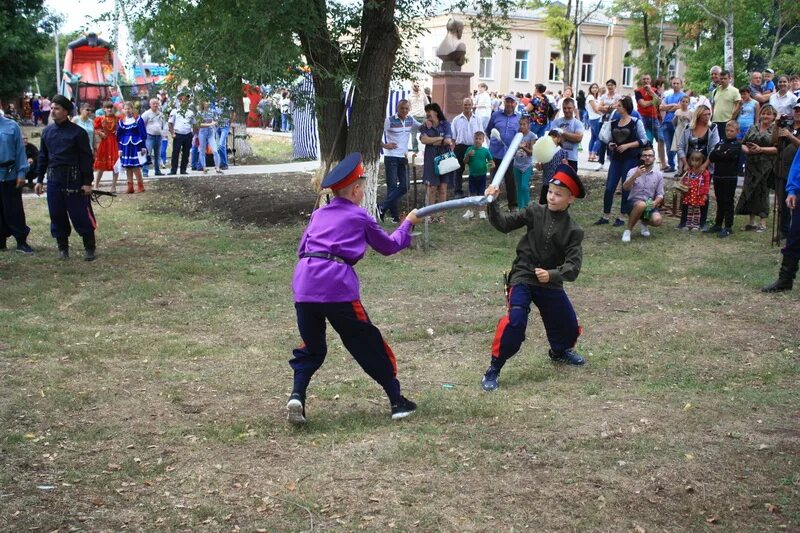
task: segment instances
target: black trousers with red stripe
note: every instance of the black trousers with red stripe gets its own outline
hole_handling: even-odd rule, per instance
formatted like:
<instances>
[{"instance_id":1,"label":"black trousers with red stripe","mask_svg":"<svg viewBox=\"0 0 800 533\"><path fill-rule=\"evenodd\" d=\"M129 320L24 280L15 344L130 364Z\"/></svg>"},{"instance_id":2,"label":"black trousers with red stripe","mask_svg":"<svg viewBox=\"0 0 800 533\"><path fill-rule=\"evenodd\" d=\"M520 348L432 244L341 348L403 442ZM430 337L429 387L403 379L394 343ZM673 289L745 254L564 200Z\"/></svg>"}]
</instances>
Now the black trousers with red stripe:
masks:
<instances>
[{"instance_id":1,"label":"black trousers with red stripe","mask_svg":"<svg viewBox=\"0 0 800 533\"><path fill-rule=\"evenodd\" d=\"M581 332L574 309L564 290L524 284L518 284L511 288L507 315L501 318L498 324L492 347L493 364L502 367L506 360L518 352L524 339L530 311L530 304L534 303L539 310L551 349L558 354L574 347Z\"/></svg>"},{"instance_id":2,"label":"black trousers with red stripe","mask_svg":"<svg viewBox=\"0 0 800 533\"><path fill-rule=\"evenodd\" d=\"M313 375L322 365L327 354L326 327L328 321L339 335L344 345L364 371L384 389L391 403L395 404L400 398L400 384L396 377L397 371L396 362L393 352L383 338L378 328L371 323L360 301L339 303L295 303L298 327L304 344L293 351L293 358L288 362L294 371L294 391L304 396L309 383Z\"/></svg>"}]
</instances>

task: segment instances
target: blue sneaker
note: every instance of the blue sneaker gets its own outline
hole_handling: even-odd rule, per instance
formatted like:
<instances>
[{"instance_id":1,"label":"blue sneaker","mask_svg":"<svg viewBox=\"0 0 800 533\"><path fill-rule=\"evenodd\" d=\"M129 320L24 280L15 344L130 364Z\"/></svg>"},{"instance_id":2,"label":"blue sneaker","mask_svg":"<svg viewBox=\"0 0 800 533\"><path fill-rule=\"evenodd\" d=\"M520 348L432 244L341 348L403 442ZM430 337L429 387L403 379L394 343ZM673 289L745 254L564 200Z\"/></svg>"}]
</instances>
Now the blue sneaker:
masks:
<instances>
[{"instance_id":1,"label":"blue sneaker","mask_svg":"<svg viewBox=\"0 0 800 533\"><path fill-rule=\"evenodd\" d=\"M304 398L298 393L292 393L289 401L286 407L288 413L287 418L290 423L297 425L301 425L307 422L305 414L304 403Z\"/></svg>"},{"instance_id":2,"label":"blue sneaker","mask_svg":"<svg viewBox=\"0 0 800 533\"><path fill-rule=\"evenodd\" d=\"M619 227L625 225L625 221L624 220L620 218L616 218L613 224L613 227Z\"/></svg>"},{"instance_id":3,"label":"blue sneaker","mask_svg":"<svg viewBox=\"0 0 800 533\"><path fill-rule=\"evenodd\" d=\"M495 367L494 365L490 365L482 379L481 385L484 391L489 392L493 392L499 388L499 376L500 370Z\"/></svg>"},{"instance_id":4,"label":"blue sneaker","mask_svg":"<svg viewBox=\"0 0 800 533\"><path fill-rule=\"evenodd\" d=\"M579 366L585 364L585 359L573 349L568 349L563 352L559 354L555 353L552 349L549 352L549 356L552 361L556 363L562 363Z\"/></svg>"}]
</instances>

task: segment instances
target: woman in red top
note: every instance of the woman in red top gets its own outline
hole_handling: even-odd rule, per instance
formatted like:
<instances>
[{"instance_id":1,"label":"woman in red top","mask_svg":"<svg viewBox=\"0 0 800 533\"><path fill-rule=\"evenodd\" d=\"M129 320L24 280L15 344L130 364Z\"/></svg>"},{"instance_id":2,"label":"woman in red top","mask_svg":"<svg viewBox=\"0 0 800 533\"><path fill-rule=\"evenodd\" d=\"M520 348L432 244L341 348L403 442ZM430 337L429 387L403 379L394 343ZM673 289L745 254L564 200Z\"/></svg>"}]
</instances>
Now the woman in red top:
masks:
<instances>
[{"instance_id":1,"label":"woman in red top","mask_svg":"<svg viewBox=\"0 0 800 533\"><path fill-rule=\"evenodd\" d=\"M94 168L96 172L94 188L99 188L100 182L105 171L114 171L114 166L118 158L118 147L116 135L117 123L112 102L108 101L103 103L104 115L96 118L94 122L95 136L99 141L96 154L95 155ZM115 193L115 188L118 175L114 172L111 191Z\"/></svg>"}]
</instances>

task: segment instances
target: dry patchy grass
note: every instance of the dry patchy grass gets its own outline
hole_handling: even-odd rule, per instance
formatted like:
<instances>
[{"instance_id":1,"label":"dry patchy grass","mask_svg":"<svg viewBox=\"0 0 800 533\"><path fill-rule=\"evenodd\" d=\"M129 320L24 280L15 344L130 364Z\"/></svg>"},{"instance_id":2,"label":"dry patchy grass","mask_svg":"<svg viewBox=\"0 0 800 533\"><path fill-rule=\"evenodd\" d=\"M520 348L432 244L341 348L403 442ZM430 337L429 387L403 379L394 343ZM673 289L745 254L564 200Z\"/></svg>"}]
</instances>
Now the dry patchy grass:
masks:
<instances>
[{"instance_id":1,"label":"dry patchy grass","mask_svg":"<svg viewBox=\"0 0 800 533\"><path fill-rule=\"evenodd\" d=\"M587 230L584 273L568 289L585 330L579 346L590 362L584 369L554 367L546 359L546 338L534 312L526 344L503 372L501 390L489 396L478 388L496 321L503 309L499 274L509 267L519 234L504 236L477 221L464 225L455 213L432 231L431 252L411 251L387 258L371 254L359 265L365 305L397 353L403 390L420 404L419 413L400 423L391 423L386 399L331 334L328 360L311 384L307 428L286 427L284 407L292 380L287 361L297 340L289 285L300 226L237 227L195 211L153 210L158 194L124 197L100 214L100 261L56 263L54 246L45 236L45 202L26 198L37 256L0 255L0 451L0 521L6 530L331 530L542 530L753 531L800 528L799 478L797 293L767 297L756 290L776 272L777 255L762 236L739 233L726 241L663 229L624 248L613 229L590 227L599 199L576 206L575 215Z\"/></svg>"}]
</instances>

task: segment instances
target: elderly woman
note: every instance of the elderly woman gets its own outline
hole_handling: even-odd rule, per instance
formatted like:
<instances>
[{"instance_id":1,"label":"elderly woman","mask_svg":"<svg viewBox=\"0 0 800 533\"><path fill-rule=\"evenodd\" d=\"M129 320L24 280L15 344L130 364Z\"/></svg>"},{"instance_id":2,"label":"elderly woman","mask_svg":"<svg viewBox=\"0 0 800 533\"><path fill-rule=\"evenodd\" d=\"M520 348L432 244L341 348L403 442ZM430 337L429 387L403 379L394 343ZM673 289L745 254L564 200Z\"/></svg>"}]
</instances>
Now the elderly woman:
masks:
<instances>
[{"instance_id":1,"label":"elderly woman","mask_svg":"<svg viewBox=\"0 0 800 533\"><path fill-rule=\"evenodd\" d=\"M615 194L618 186L625 178L630 170L636 166L640 159L640 151L648 142L643 122L630 114L633 110L633 102L629 96L625 96L617 104L617 115L612 118L610 125L610 138L606 139L610 158L610 165L606 182L604 196L603 215L596 221L595 225L608 224ZM621 214L627 214L628 191L622 190ZM621 226L625 224L623 217L618 217L614 222L613 226Z\"/></svg>"},{"instance_id":2,"label":"elderly woman","mask_svg":"<svg viewBox=\"0 0 800 533\"><path fill-rule=\"evenodd\" d=\"M761 107L758 122L747 131L743 140L742 150L746 155L744 182L741 195L736 207L736 215L749 215L749 222L745 227L745 231L753 231L762 232L766 231L766 221L769 211L769 198L768 179L773 169L778 150L773 143L773 128L777 114L773 106L766 104ZM760 219L760 223L756 226L755 219L757 215Z\"/></svg>"}]
</instances>

